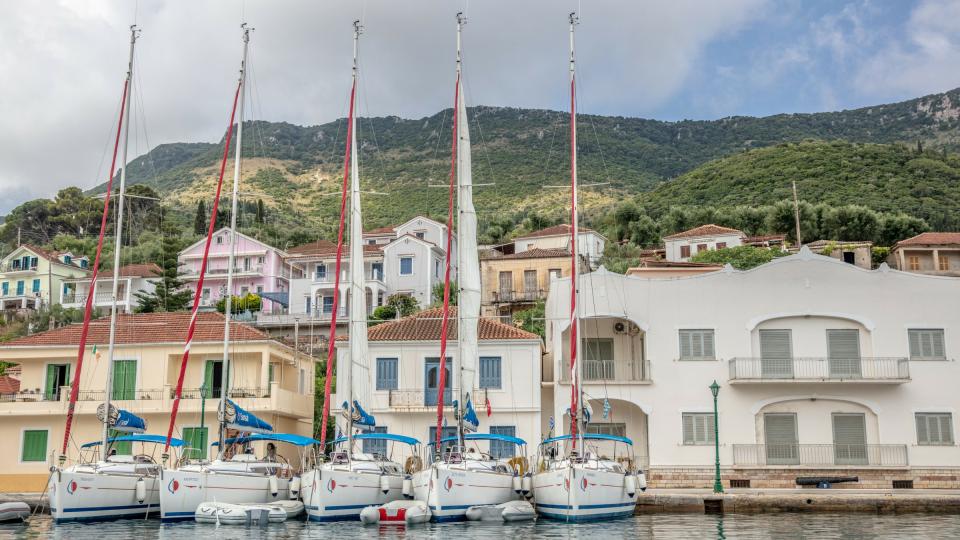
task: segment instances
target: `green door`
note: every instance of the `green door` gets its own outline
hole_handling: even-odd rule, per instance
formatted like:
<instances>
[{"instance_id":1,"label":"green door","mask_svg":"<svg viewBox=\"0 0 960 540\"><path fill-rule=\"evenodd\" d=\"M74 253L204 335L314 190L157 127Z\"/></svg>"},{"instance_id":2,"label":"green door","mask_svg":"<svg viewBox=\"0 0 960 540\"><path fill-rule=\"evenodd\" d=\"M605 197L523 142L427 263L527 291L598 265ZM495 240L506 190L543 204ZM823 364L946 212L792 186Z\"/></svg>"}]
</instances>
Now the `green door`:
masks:
<instances>
[{"instance_id":1,"label":"green door","mask_svg":"<svg viewBox=\"0 0 960 540\"><path fill-rule=\"evenodd\" d=\"M222 382L222 368L223 362L219 360L207 360L205 366L205 372L203 385L205 397L217 399L221 398Z\"/></svg>"},{"instance_id":2,"label":"green door","mask_svg":"<svg viewBox=\"0 0 960 540\"><path fill-rule=\"evenodd\" d=\"M128 441L123 442L116 442L111 445L111 451L119 455L132 455L132 442ZM110 439L111 438L127 435L127 433L114 430L111 429L109 435Z\"/></svg>"},{"instance_id":3,"label":"green door","mask_svg":"<svg viewBox=\"0 0 960 540\"><path fill-rule=\"evenodd\" d=\"M182 435L184 442L184 456L190 459L207 459L207 453L208 431L206 427L201 428L197 427L187 427L183 429Z\"/></svg>"},{"instance_id":4,"label":"green door","mask_svg":"<svg viewBox=\"0 0 960 540\"><path fill-rule=\"evenodd\" d=\"M44 393L44 399L47 401L58 401L60 398L60 391L61 387L66 386L70 384L70 364L48 364L46 374Z\"/></svg>"},{"instance_id":5,"label":"green door","mask_svg":"<svg viewBox=\"0 0 960 540\"><path fill-rule=\"evenodd\" d=\"M136 374L137 362L134 360L114 360L112 395L111 399L116 400L134 400L136 387Z\"/></svg>"}]
</instances>

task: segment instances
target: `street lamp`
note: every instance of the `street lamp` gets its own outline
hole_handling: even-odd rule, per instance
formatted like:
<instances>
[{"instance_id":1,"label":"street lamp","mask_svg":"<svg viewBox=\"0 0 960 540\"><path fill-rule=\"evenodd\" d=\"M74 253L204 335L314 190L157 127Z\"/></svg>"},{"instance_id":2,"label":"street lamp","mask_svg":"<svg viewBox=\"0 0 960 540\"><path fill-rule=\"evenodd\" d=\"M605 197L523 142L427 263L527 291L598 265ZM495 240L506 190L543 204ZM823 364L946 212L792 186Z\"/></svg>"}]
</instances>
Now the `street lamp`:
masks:
<instances>
[{"instance_id":1,"label":"street lamp","mask_svg":"<svg viewBox=\"0 0 960 540\"><path fill-rule=\"evenodd\" d=\"M714 405L714 427L715 449L715 474L713 490L714 493L723 493L724 491L721 480L720 471L718 424L718 414L717 399L720 387L715 380L709 387L713 397Z\"/></svg>"}]
</instances>

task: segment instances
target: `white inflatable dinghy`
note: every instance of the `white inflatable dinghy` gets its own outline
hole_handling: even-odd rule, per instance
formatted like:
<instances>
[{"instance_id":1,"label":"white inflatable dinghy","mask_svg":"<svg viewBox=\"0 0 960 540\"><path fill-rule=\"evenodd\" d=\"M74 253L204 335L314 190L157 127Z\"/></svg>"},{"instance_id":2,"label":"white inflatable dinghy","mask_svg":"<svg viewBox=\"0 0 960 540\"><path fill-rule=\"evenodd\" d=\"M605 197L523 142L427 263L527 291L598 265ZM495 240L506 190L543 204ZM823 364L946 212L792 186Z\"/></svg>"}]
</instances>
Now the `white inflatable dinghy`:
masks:
<instances>
[{"instance_id":1,"label":"white inflatable dinghy","mask_svg":"<svg viewBox=\"0 0 960 540\"><path fill-rule=\"evenodd\" d=\"M467 509L466 514L467 519L473 521L486 521L509 522L529 521L535 518L536 514L534 508L529 502L516 500L496 505L483 505L473 506Z\"/></svg>"},{"instance_id":2,"label":"white inflatable dinghy","mask_svg":"<svg viewBox=\"0 0 960 540\"><path fill-rule=\"evenodd\" d=\"M195 513L195 520L199 523L216 523L230 525L237 525L279 523L298 515L303 511L303 504L298 501L277 501L269 503L235 504L212 502L205 502L200 504Z\"/></svg>"},{"instance_id":3,"label":"white inflatable dinghy","mask_svg":"<svg viewBox=\"0 0 960 540\"><path fill-rule=\"evenodd\" d=\"M5 523L9 522L22 521L29 517L31 513L30 507L24 502L16 501L18 502L12 502L0 503L0 523Z\"/></svg>"},{"instance_id":4,"label":"white inflatable dinghy","mask_svg":"<svg viewBox=\"0 0 960 540\"><path fill-rule=\"evenodd\" d=\"M426 503L422 501L410 500L395 500L380 506L370 506L363 509L360 514L361 521L365 524L396 524L401 525L427 523L431 517L431 513Z\"/></svg>"}]
</instances>

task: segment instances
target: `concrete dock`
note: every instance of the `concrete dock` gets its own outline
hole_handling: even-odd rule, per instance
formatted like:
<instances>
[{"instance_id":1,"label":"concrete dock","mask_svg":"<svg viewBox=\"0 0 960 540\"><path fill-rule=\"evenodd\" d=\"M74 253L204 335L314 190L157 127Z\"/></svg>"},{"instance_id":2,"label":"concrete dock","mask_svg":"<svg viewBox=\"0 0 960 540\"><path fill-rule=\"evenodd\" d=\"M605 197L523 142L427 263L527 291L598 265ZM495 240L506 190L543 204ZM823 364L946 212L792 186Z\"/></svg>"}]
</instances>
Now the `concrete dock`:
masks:
<instances>
[{"instance_id":1,"label":"concrete dock","mask_svg":"<svg viewBox=\"0 0 960 540\"><path fill-rule=\"evenodd\" d=\"M915 490L807 489L730 489L720 495L706 489L650 489L638 496L637 513L674 513L691 512L758 513L803 512L870 513L882 514L919 513L960 514L960 490L933 489Z\"/></svg>"}]
</instances>

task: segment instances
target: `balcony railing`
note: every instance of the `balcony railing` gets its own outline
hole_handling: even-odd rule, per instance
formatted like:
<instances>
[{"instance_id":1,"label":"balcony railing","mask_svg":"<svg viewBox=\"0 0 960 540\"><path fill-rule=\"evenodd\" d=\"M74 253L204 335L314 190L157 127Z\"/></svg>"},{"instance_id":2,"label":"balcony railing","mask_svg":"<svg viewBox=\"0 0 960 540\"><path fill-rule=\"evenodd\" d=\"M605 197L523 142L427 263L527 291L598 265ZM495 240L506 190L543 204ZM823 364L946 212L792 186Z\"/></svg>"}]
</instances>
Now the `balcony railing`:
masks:
<instances>
[{"instance_id":1,"label":"balcony railing","mask_svg":"<svg viewBox=\"0 0 960 540\"><path fill-rule=\"evenodd\" d=\"M604 360L582 359L582 377L584 382L605 381L636 382L643 382L650 381L651 370L649 361L641 360ZM570 369L561 369L561 382L570 383Z\"/></svg>"},{"instance_id":2,"label":"balcony railing","mask_svg":"<svg viewBox=\"0 0 960 540\"><path fill-rule=\"evenodd\" d=\"M547 290L526 290L518 291L503 289L492 291L493 297L493 303L500 303L525 302L535 302L536 300L545 299Z\"/></svg>"},{"instance_id":3,"label":"balcony railing","mask_svg":"<svg viewBox=\"0 0 960 540\"><path fill-rule=\"evenodd\" d=\"M324 274L320 274L315 272L312 275L313 282L320 284L335 284L335 272L328 272ZM365 272L365 279L368 281L374 281L383 282L383 272L368 271L370 272ZM349 284L349 277L348 272L344 271L340 281L341 285Z\"/></svg>"},{"instance_id":4,"label":"balcony railing","mask_svg":"<svg viewBox=\"0 0 960 540\"><path fill-rule=\"evenodd\" d=\"M61 302L65 304L84 304L87 300L87 294L77 294L73 292L68 292L63 295ZM112 293L96 293L94 296L94 304L112 303ZM118 293L118 303L124 303L126 300L126 294L124 290L120 290Z\"/></svg>"},{"instance_id":5,"label":"balcony railing","mask_svg":"<svg viewBox=\"0 0 960 540\"><path fill-rule=\"evenodd\" d=\"M734 465L743 466L865 466L904 467L908 465L907 446L894 444L784 444L780 445L750 444L733 444Z\"/></svg>"},{"instance_id":6,"label":"balcony railing","mask_svg":"<svg viewBox=\"0 0 960 540\"><path fill-rule=\"evenodd\" d=\"M263 265L253 265L248 268L244 268L243 266L234 266L234 274L249 273L263 274ZM222 267L212 268L208 267L206 270L206 275L228 275L229 267ZM181 275L192 276L198 276L200 272L199 268L188 268L181 270Z\"/></svg>"},{"instance_id":7,"label":"balcony railing","mask_svg":"<svg viewBox=\"0 0 960 540\"><path fill-rule=\"evenodd\" d=\"M438 394L436 389L422 389L411 389L389 390L389 399L388 403L391 408L416 408L435 407L438 403ZM478 389L472 394L471 399L475 410L480 411L484 406L487 398L486 389ZM446 389L444 393L444 405L450 407L458 394L458 389Z\"/></svg>"},{"instance_id":8,"label":"balcony railing","mask_svg":"<svg viewBox=\"0 0 960 540\"><path fill-rule=\"evenodd\" d=\"M270 392L269 388L231 388L228 392L228 397L232 399L245 398L261 398L270 396ZM201 398L201 391L204 391L206 399L219 399L221 396L221 388L206 389L194 388L184 388L181 392L181 399L186 400L197 400ZM170 391L169 395L170 399L174 399L176 390L174 386Z\"/></svg>"},{"instance_id":9,"label":"balcony railing","mask_svg":"<svg viewBox=\"0 0 960 540\"><path fill-rule=\"evenodd\" d=\"M866 357L846 359L811 357L783 359L745 358L741 357L729 360L729 377L732 382L764 381L771 382L794 381L853 381L904 382L910 379L908 358L899 357Z\"/></svg>"},{"instance_id":10,"label":"balcony railing","mask_svg":"<svg viewBox=\"0 0 960 540\"><path fill-rule=\"evenodd\" d=\"M25 266L21 264L15 266L11 263L8 262L7 264L0 264L0 271L5 272L37 271L37 265L29 265Z\"/></svg>"}]
</instances>

